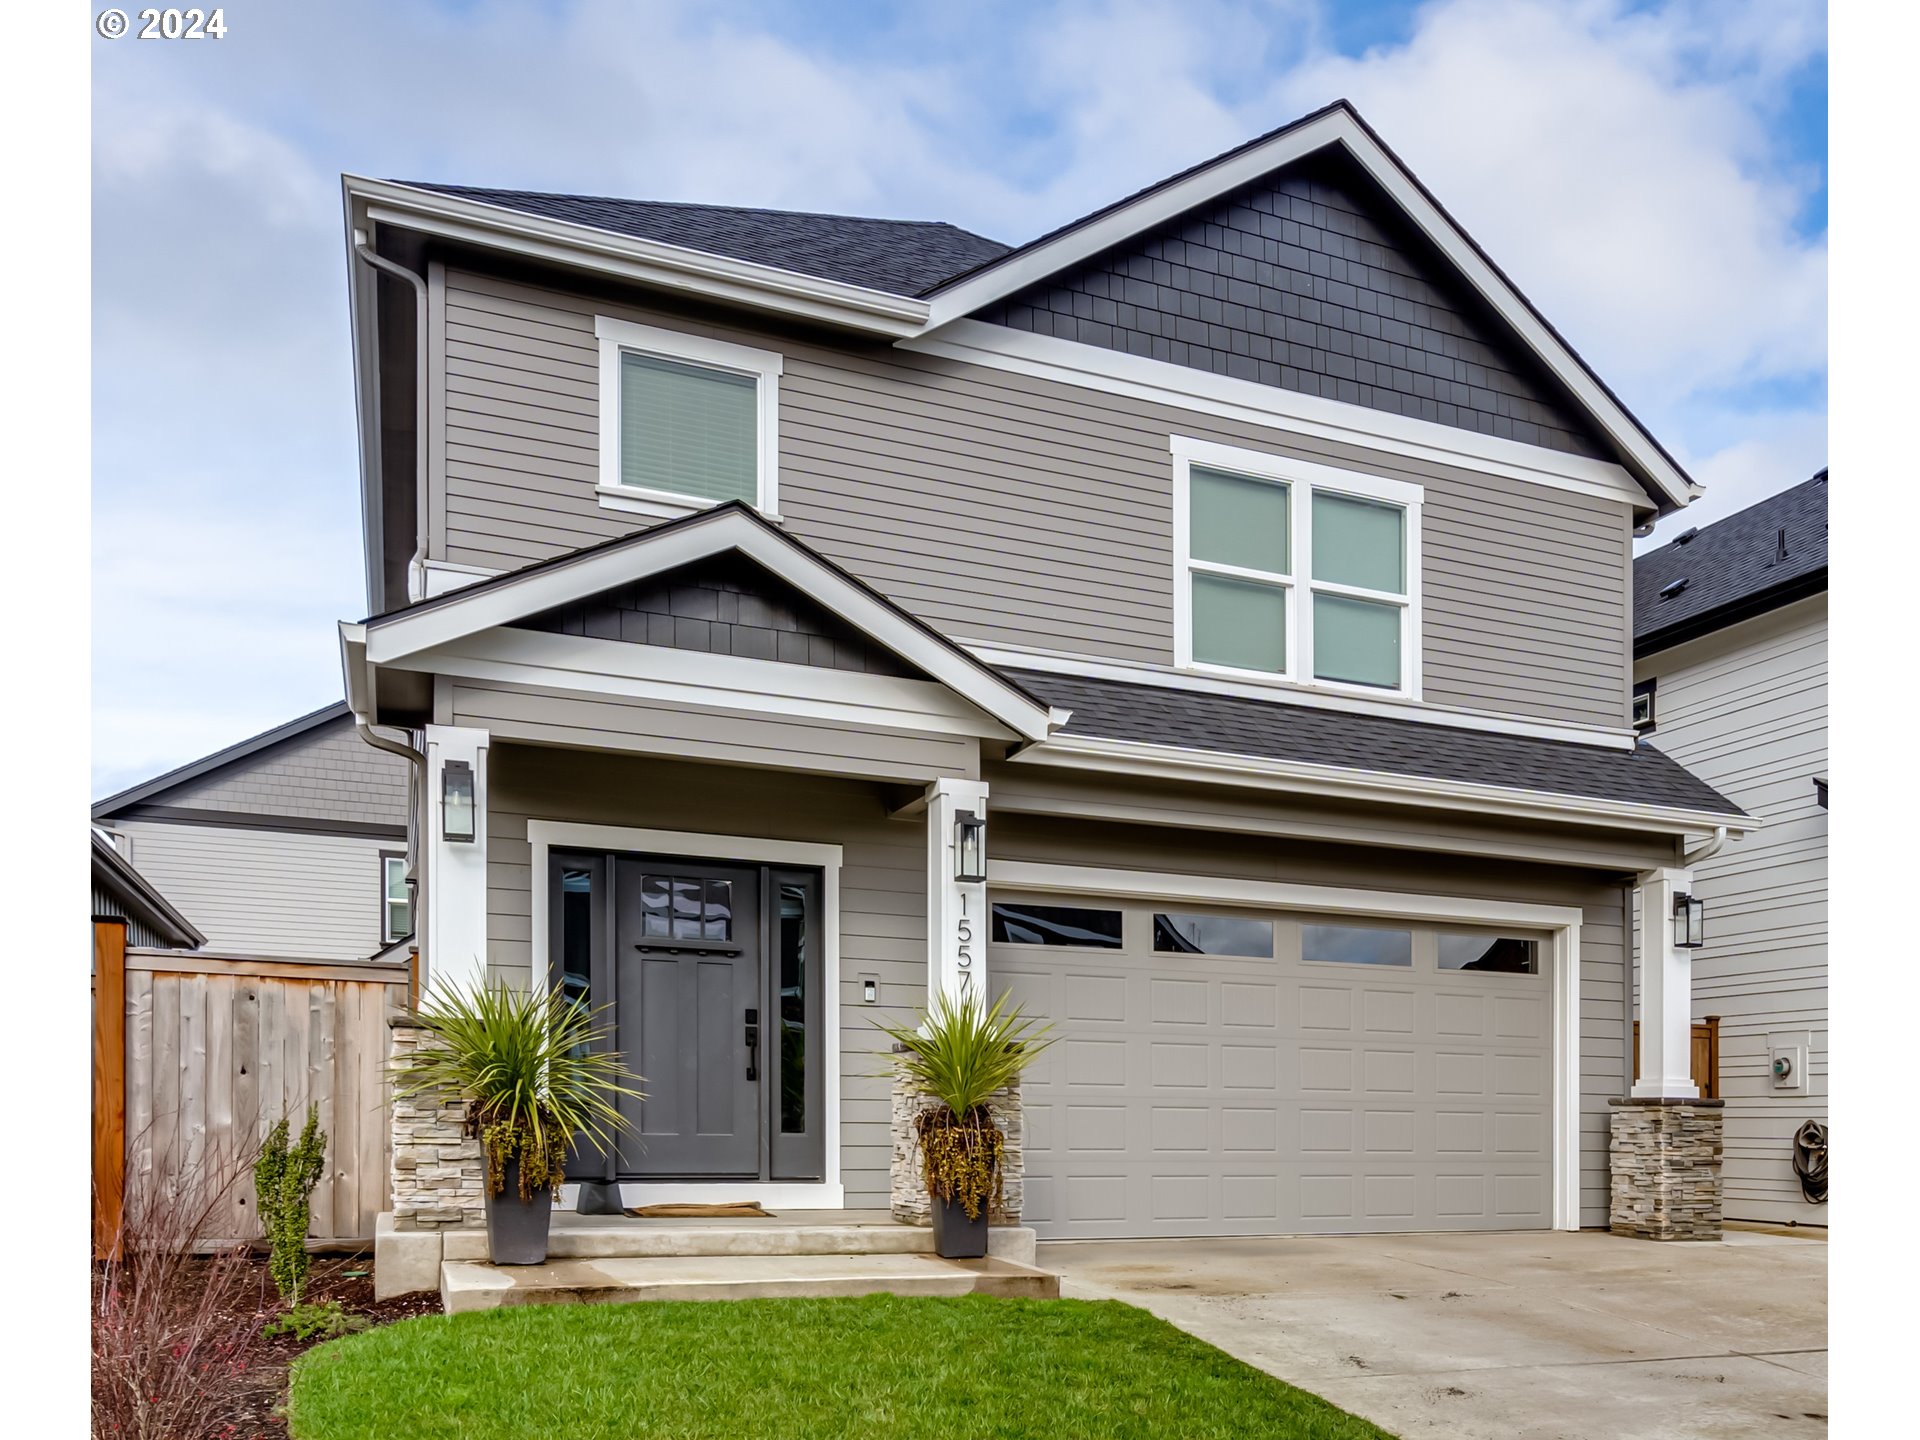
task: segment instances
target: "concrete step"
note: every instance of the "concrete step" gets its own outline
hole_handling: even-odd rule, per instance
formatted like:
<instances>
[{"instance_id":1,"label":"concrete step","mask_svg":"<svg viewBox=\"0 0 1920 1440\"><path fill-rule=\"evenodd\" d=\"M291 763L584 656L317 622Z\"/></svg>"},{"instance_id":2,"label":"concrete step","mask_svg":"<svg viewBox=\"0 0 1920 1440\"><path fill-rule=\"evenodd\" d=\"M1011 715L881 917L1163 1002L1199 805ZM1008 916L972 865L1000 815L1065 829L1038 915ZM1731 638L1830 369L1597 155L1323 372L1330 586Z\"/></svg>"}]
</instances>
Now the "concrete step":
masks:
<instances>
[{"instance_id":1,"label":"concrete step","mask_svg":"<svg viewBox=\"0 0 1920 1440\"><path fill-rule=\"evenodd\" d=\"M441 1293L446 1314L454 1314L509 1305L553 1303L613 1303L652 1300L712 1300L775 1297L845 1297L881 1293L940 1296L978 1294L1007 1297L1058 1298L1060 1280L1052 1273L991 1256L974 1260L950 1260L919 1253L867 1253L854 1255L818 1254L616 1257L594 1260L552 1259L539 1266L498 1267L476 1261L450 1260L441 1266Z\"/></svg>"},{"instance_id":2,"label":"concrete step","mask_svg":"<svg viewBox=\"0 0 1920 1440\"><path fill-rule=\"evenodd\" d=\"M670 1257L911 1255L933 1253L932 1230L885 1220L872 1222L682 1223L667 1220L595 1219L598 1223L577 1217L556 1215L547 1250L551 1259L589 1261ZM989 1233L990 1254L1026 1265L1034 1256L1034 1237L1030 1227L995 1227ZM447 1231L442 1248L443 1261L487 1261L488 1247L484 1231Z\"/></svg>"}]
</instances>

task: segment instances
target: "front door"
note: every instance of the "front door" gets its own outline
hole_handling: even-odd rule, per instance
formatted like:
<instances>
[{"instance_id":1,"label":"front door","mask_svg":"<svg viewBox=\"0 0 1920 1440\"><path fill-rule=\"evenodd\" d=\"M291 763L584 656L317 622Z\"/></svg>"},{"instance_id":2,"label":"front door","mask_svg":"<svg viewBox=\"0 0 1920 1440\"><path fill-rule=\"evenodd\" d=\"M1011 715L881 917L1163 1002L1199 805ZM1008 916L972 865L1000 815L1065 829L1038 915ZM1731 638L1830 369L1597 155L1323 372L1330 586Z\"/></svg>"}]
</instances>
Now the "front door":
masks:
<instances>
[{"instance_id":1,"label":"front door","mask_svg":"<svg viewBox=\"0 0 1920 1440\"><path fill-rule=\"evenodd\" d=\"M551 873L550 982L612 1009L611 1041L646 1098L620 1101L628 1126L611 1155L583 1149L568 1168L574 1178L697 1181L819 1180L824 1170L820 884L818 871L681 857L555 853Z\"/></svg>"}]
</instances>

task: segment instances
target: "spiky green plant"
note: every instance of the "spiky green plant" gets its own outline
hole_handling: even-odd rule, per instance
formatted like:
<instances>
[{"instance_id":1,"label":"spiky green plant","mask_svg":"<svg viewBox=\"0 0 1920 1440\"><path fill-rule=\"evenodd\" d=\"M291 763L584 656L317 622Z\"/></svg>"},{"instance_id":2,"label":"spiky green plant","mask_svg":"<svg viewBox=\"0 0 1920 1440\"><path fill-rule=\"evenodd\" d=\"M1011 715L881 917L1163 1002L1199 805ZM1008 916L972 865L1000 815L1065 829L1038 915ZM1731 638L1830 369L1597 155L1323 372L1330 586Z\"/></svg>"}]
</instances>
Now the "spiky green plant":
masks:
<instances>
[{"instance_id":1,"label":"spiky green plant","mask_svg":"<svg viewBox=\"0 0 1920 1440\"><path fill-rule=\"evenodd\" d=\"M644 1098L642 1092L621 1082L631 1076L616 1052L595 1048L609 1032L596 1022L610 1006L591 1009L583 998L566 999L560 992L519 989L496 983L475 989L433 989L412 1020L431 1037L395 1069L396 1093L406 1098L433 1091L458 1095L467 1102L466 1129L483 1142L492 1194L502 1193L507 1165L518 1159L521 1199L563 1179L567 1146L581 1136L606 1149L628 1124L616 1107L617 1096Z\"/></svg>"},{"instance_id":2,"label":"spiky green plant","mask_svg":"<svg viewBox=\"0 0 1920 1440\"><path fill-rule=\"evenodd\" d=\"M974 994L955 1001L942 993L917 1027L878 1025L900 1047L893 1062L908 1087L936 1102L914 1117L929 1194L949 1203L959 1203L970 1220L999 1196L1004 1137L987 1107L988 1098L1016 1081L1029 1063L1054 1040L1050 1026L1037 1026L1001 995L989 1008Z\"/></svg>"}]
</instances>

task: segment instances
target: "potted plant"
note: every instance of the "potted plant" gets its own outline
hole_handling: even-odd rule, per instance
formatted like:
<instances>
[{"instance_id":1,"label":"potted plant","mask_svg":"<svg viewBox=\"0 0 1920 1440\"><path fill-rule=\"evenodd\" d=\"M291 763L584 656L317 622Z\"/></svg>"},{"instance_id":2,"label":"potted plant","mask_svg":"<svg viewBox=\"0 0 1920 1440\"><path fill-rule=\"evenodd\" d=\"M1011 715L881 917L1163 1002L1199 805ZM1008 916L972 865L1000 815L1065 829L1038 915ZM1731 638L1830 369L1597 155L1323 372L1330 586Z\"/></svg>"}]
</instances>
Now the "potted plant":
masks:
<instances>
[{"instance_id":1,"label":"potted plant","mask_svg":"<svg viewBox=\"0 0 1920 1440\"><path fill-rule=\"evenodd\" d=\"M563 1181L567 1153L576 1136L606 1147L626 1124L613 1103L618 1095L641 1096L620 1082L626 1073L616 1053L594 1048L605 1034L584 999L496 984L481 988L435 991L413 1018L430 1037L396 1073L397 1092L406 1097L437 1090L466 1100L466 1131L480 1141L485 1163L484 1193L490 1256L494 1264L538 1264L546 1259L554 1188Z\"/></svg>"},{"instance_id":2,"label":"potted plant","mask_svg":"<svg viewBox=\"0 0 1920 1440\"><path fill-rule=\"evenodd\" d=\"M990 1212L1001 1196L1001 1163L1005 1138L988 1108L988 1098L1017 1080L1028 1064L1052 1041L1045 1027L1038 1029L1001 995L989 1008L973 995L956 1002L941 994L918 1028L880 1026L896 1043L895 1065L904 1084L931 1102L915 1116L914 1125L928 1191L936 1252L947 1259L984 1256Z\"/></svg>"}]
</instances>

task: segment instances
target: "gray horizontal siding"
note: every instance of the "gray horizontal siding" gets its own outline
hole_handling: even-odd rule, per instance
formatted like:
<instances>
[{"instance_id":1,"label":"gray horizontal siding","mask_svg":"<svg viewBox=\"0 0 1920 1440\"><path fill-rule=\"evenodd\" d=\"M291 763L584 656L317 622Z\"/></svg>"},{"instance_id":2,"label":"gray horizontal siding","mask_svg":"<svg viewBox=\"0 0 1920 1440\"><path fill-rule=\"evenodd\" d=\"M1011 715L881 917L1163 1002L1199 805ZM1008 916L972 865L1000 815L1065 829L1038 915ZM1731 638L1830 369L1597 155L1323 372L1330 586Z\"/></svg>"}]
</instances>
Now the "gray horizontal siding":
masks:
<instances>
[{"instance_id":1,"label":"gray horizontal siding","mask_svg":"<svg viewBox=\"0 0 1920 1440\"><path fill-rule=\"evenodd\" d=\"M1707 945L1694 957L1694 1017L1720 1016L1721 1096L1726 1100L1725 1213L1739 1220L1827 1224L1827 1208L1806 1204L1791 1168L1791 1135L1805 1119L1828 1120L1828 813L1817 804L1811 778L1827 776L1827 600L1823 595L1650 657L1636 668L1639 677L1657 677L1657 728L1650 740L1764 821L1763 827L1696 869L1695 889L1707 906ZM1812 1034L1807 1092L1777 1092L1770 1076L1769 1037L1777 1031Z\"/></svg>"},{"instance_id":2,"label":"gray horizontal siding","mask_svg":"<svg viewBox=\"0 0 1920 1440\"><path fill-rule=\"evenodd\" d=\"M534 818L835 844L843 846L840 918L841 1165L847 1205L860 1209L887 1205L891 1146L883 1037L872 1022L911 1024L927 998L924 823L888 820L881 790L855 782L497 744L489 754L488 943L490 974L524 984L531 968L531 855L526 822ZM860 976L878 979L879 1004L861 1001Z\"/></svg>"},{"instance_id":3,"label":"gray horizontal siding","mask_svg":"<svg viewBox=\"0 0 1920 1440\"><path fill-rule=\"evenodd\" d=\"M539 743L634 751L735 765L818 770L828 773L908 782L974 774L977 769L978 742L973 737L925 734L782 717L752 717L720 710L613 695L587 695L507 683L459 679L452 682L452 723L488 729L495 737Z\"/></svg>"},{"instance_id":4,"label":"gray horizontal siding","mask_svg":"<svg viewBox=\"0 0 1920 1440\"><path fill-rule=\"evenodd\" d=\"M162 895L207 937L206 949L252 957L349 961L365 959L381 947L381 852L404 848L402 842L339 835L133 820L115 824L130 840L129 858Z\"/></svg>"},{"instance_id":5,"label":"gray horizontal siding","mask_svg":"<svg viewBox=\"0 0 1920 1440\"><path fill-rule=\"evenodd\" d=\"M435 553L457 563L505 569L632 531L635 519L597 504L597 312L781 351L786 360L781 385L780 509L789 530L947 633L977 641L1155 665L1172 664L1172 532L1169 434L1185 434L1411 480L1426 486L1424 692L1433 702L1543 719L1616 725L1624 722L1627 510L1612 502L1040 380L852 341L842 347L454 270L439 291L447 346L435 369L446 418L434 463Z\"/></svg>"},{"instance_id":6,"label":"gray horizontal siding","mask_svg":"<svg viewBox=\"0 0 1920 1440\"><path fill-rule=\"evenodd\" d=\"M350 718L345 717L280 745L233 762L205 776L147 797L145 804L219 812L294 817L322 821L401 826L406 824L408 762L365 743L357 734Z\"/></svg>"}]
</instances>

